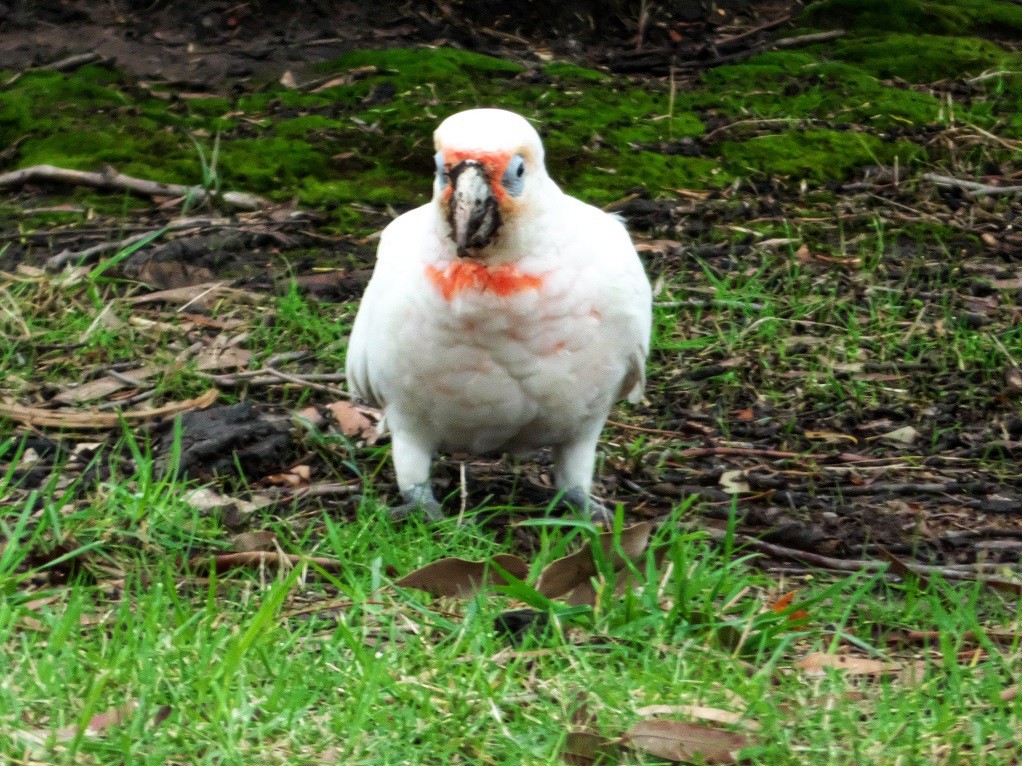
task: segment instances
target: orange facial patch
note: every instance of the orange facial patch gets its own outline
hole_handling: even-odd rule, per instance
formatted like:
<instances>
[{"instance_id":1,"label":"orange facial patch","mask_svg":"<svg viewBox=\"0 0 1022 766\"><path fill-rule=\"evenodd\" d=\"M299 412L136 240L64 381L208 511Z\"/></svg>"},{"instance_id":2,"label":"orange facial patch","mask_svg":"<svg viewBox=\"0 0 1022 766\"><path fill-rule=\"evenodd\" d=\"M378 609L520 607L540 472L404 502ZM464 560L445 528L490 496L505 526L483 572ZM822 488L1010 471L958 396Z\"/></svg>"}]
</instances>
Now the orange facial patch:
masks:
<instances>
[{"instance_id":1,"label":"orange facial patch","mask_svg":"<svg viewBox=\"0 0 1022 766\"><path fill-rule=\"evenodd\" d=\"M490 292L500 297L504 297L528 290L539 289L543 283L542 275L522 273L512 264L501 264L491 267L472 261L458 260L441 267L431 264L426 267L425 273L430 282L434 285L447 302L457 295L464 292Z\"/></svg>"},{"instance_id":2,"label":"orange facial patch","mask_svg":"<svg viewBox=\"0 0 1022 766\"><path fill-rule=\"evenodd\" d=\"M449 149L442 152L445 166L448 171L463 161L475 161L481 165L490 181L491 189L499 204L503 204L508 195L501 182L508 164L512 157L512 153L502 152L485 152L466 150ZM444 193L445 198L449 198L451 191L449 185Z\"/></svg>"}]
</instances>

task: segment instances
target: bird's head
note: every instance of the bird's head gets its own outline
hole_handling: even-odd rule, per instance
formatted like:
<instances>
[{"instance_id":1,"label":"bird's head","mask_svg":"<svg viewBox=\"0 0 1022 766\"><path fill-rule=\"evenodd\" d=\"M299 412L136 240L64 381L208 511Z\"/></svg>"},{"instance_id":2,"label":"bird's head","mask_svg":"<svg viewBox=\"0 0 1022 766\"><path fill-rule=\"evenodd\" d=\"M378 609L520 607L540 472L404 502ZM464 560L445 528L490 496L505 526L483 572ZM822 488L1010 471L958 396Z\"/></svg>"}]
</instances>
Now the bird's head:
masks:
<instances>
[{"instance_id":1,"label":"bird's head","mask_svg":"<svg viewBox=\"0 0 1022 766\"><path fill-rule=\"evenodd\" d=\"M436 166L434 198L450 229L450 234L460 257L477 256L497 239L499 229L513 227L547 182L542 145L539 135L526 119L514 113L497 109L474 109L455 114L443 121L435 132Z\"/></svg>"}]
</instances>

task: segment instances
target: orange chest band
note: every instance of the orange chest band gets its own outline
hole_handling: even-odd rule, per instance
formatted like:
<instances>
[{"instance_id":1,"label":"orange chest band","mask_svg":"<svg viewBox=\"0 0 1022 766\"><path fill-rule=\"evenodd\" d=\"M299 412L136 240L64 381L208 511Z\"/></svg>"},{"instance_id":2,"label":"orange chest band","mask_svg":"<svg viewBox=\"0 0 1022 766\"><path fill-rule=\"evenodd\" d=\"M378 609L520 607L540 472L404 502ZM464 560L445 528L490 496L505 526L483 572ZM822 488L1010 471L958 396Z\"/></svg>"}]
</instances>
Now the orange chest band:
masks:
<instances>
[{"instance_id":1,"label":"orange chest band","mask_svg":"<svg viewBox=\"0 0 1022 766\"><path fill-rule=\"evenodd\" d=\"M505 297L529 290L537 290L544 284L542 275L523 273L511 264L502 264L489 268L482 264L470 261L454 261L441 268L432 264L426 266L425 275L447 302L462 292L492 293L500 297Z\"/></svg>"}]
</instances>

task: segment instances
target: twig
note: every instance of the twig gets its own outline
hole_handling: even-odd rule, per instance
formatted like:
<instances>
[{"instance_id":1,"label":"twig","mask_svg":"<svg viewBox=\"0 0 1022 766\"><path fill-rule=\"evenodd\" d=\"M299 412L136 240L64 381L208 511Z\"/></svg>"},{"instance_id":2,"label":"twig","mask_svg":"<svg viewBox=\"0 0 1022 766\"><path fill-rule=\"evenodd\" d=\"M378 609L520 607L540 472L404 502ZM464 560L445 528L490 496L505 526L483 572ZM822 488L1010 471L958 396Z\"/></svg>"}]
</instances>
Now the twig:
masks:
<instances>
[{"instance_id":1,"label":"twig","mask_svg":"<svg viewBox=\"0 0 1022 766\"><path fill-rule=\"evenodd\" d=\"M880 494L942 494L949 493L962 488L960 482L934 483L890 482L875 482L869 485L859 486L846 486L834 488L833 492L839 492L846 497Z\"/></svg>"},{"instance_id":2,"label":"twig","mask_svg":"<svg viewBox=\"0 0 1022 766\"><path fill-rule=\"evenodd\" d=\"M825 32L808 34L785 38L754 46L740 52L703 61L693 61L683 62L677 66L684 68L708 68L739 61L770 50L796 47L834 40L847 34L845 30L838 29Z\"/></svg>"},{"instance_id":3,"label":"twig","mask_svg":"<svg viewBox=\"0 0 1022 766\"><path fill-rule=\"evenodd\" d=\"M24 406L16 404L0 404L0 416L31 426L65 428L79 430L105 430L118 427L123 421L134 422L149 420L179 413L192 409L204 409L212 404L220 393L215 389L211 389L202 395L193 399L177 402L172 402L154 409L122 411L116 414L64 409L49 409Z\"/></svg>"},{"instance_id":4,"label":"twig","mask_svg":"<svg viewBox=\"0 0 1022 766\"><path fill-rule=\"evenodd\" d=\"M975 196L990 195L1015 194L1022 193L1022 185L1000 186L995 186L932 173L925 173L921 177L939 186L946 187L958 187Z\"/></svg>"},{"instance_id":5,"label":"twig","mask_svg":"<svg viewBox=\"0 0 1022 766\"><path fill-rule=\"evenodd\" d=\"M287 566L294 567L306 564L312 564L319 567L328 572L335 573L342 571L342 565L338 560L322 557L306 557L278 552L252 551L216 555L208 557L195 557L189 561L189 566L194 569L208 569L213 568L219 574L238 568L256 568L266 566L273 566L280 567Z\"/></svg>"},{"instance_id":6,"label":"twig","mask_svg":"<svg viewBox=\"0 0 1022 766\"><path fill-rule=\"evenodd\" d=\"M722 299L702 300L704 299L686 299L684 300L674 301L656 302L654 307L663 308L724 308L755 311L760 311L764 310L765 306L759 303L738 301Z\"/></svg>"},{"instance_id":7,"label":"twig","mask_svg":"<svg viewBox=\"0 0 1022 766\"><path fill-rule=\"evenodd\" d=\"M719 133L729 131L737 126L746 125L765 125L783 123L783 124L804 123L812 124L818 122L815 120L792 117L784 117L782 118L744 119L721 126L702 136L701 140L705 142L710 140Z\"/></svg>"},{"instance_id":8,"label":"twig","mask_svg":"<svg viewBox=\"0 0 1022 766\"><path fill-rule=\"evenodd\" d=\"M279 375L271 374L266 367L258 370L226 374L218 374L198 371L199 375L215 382L219 385L228 386L248 385L257 386L272 384L281 382ZM328 382L343 382L347 377L342 373L311 373L300 376L303 381Z\"/></svg>"},{"instance_id":9,"label":"twig","mask_svg":"<svg viewBox=\"0 0 1022 766\"><path fill-rule=\"evenodd\" d=\"M343 389L333 386L315 383L304 377L288 374L271 367L266 367L265 370L268 374L278 377L282 380L316 390L324 391L344 398L350 398L351 394Z\"/></svg>"},{"instance_id":10,"label":"twig","mask_svg":"<svg viewBox=\"0 0 1022 766\"><path fill-rule=\"evenodd\" d=\"M770 21L741 33L730 37L720 38L716 40L714 44L718 49L723 48L730 48L741 42L762 32L771 30L783 25L791 19L791 14Z\"/></svg>"},{"instance_id":11,"label":"twig","mask_svg":"<svg viewBox=\"0 0 1022 766\"><path fill-rule=\"evenodd\" d=\"M966 80L969 84L976 84L995 77L1022 74L1017 71L999 70L989 71L989 70Z\"/></svg>"},{"instance_id":12,"label":"twig","mask_svg":"<svg viewBox=\"0 0 1022 766\"><path fill-rule=\"evenodd\" d=\"M672 453L672 457L689 458L715 456L734 456L765 457L779 459L802 459L825 460L831 459L833 455L828 455L809 453L800 453L768 449L725 447L703 447L699 448L691 448Z\"/></svg>"},{"instance_id":13,"label":"twig","mask_svg":"<svg viewBox=\"0 0 1022 766\"><path fill-rule=\"evenodd\" d=\"M0 174L0 188L18 186L31 181L51 181L89 186L99 189L125 190L147 197L167 197L186 196L198 201L218 201L230 208L238 210L256 210L271 204L266 200L253 194L242 192L227 192L216 194L201 186L188 186L177 184L169 184L127 176L108 166L99 172L89 172L56 167L51 165L37 165L31 167Z\"/></svg>"},{"instance_id":14,"label":"twig","mask_svg":"<svg viewBox=\"0 0 1022 766\"><path fill-rule=\"evenodd\" d=\"M803 562L824 568L846 572L873 572L893 574L890 570L891 566L889 562L857 559L838 559L770 543L740 534L733 534L736 543L773 557ZM969 573L954 570L944 567L902 562L907 569L917 574L935 574L949 580L979 581L990 586L1022 594L1022 583L1001 578L987 577L976 577ZM725 530L710 527L700 528L714 540L722 540L730 534Z\"/></svg>"},{"instance_id":15,"label":"twig","mask_svg":"<svg viewBox=\"0 0 1022 766\"><path fill-rule=\"evenodd\" d=\"M146 227L145 231L119 240L114 240L98 244L80 251L71 251L66 249L56 255L49 258L44 265L47 270L54 271L60 270L69 263L76 262L88 263L94 260L103 253L113 250L123 250L159 230ZM188 217L171 219L164 228L169 231L176 231L197 227L223 227L229 225L233 228L242 228L243 224L224 218L207 218ZM78 235L84 233L81 229L77 231ZM52 232L51 235L63 232Z\"/></svg>"},{"instance_id":16,"label":"twig","mask_svg":"<svg viewBox=\"0 0 1022 766\"><path fill-rule=\"evenodd\" d=\"M105 252L122 250L152 235L152 230L131 236L124 239L104 242L80 251L71 251L66 249L59 253L47 259L43 266L49 271L58 271L68 264L75 262L87 263L93 261Z\"/></svg>"},{"instance_id":17,"label":"twig","mask_svg":"<svg viewBox=\"0 0 1022 766\"><path fill-rule=\"evenodd\" d=\"M116 401L112 401L97 405L100 411L115 409L131 404L135 404L153 398L158 392L154 389L143 392L128 398Z\"/></svg>"},{"instance_id":18,"label":"twig","mask_svg":"<svg viewBox=\"0 0 1022 766\"><path fill-rule=\"evenodd\" d=\"M279 488L268 493L278 499L299 499L313 497L346 496L358 492L361 488L361 483L350 484L332 483L319 484L296 488Z\"/></svg>"},{"instance_id":19,"label":"twig","mask_svg":"<svg viewBox=\"0 0 1022 766\"><path fill-rule=\"evenodd\" d=\"M31 71L40 71L47 70L61 72L71 71L85 65L102 60L100 54L96 52L87 52L89 53L74 54L49 64L33 67Z\"/></svg>"}]
</instances>

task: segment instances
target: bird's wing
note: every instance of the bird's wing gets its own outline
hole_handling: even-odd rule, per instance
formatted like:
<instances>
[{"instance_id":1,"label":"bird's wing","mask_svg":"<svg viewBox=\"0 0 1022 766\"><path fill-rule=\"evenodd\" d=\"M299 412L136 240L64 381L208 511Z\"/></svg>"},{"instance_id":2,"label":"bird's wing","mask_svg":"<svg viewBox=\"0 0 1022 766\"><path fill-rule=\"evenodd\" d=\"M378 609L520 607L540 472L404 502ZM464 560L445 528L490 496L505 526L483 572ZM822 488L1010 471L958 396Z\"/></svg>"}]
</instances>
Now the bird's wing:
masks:
<instances>
[{"instance_id":1,"label":"bird's wing","mask_svg":"<svg viewBox=\"0 0 1022 766\"><path fill-rule=\"evenodd\" d=\"M381 360L384 365L389 358L386 345L392 343L396 333L395 323L402 322L402 306L406 305L411 273L415 273L412 265L420 252L421 243L426 240L429 228L427 208L423 207L404 214L385 228L381 235L374 272L364 293L350 334L346 358L346 377L349 388L356 397L375 406L383 407L386 403L380 372Z\"/></svg>"},{"instance_id":2,"label":"bird's wing","mask_svg":"<svg viewBox=\"0 0 1022 766\"><path fill-rule=\"evenodd\" d=\"M579 273L598 278L604 313L604 326L609 341L615 343L628 354L626 371L617 395L633 403L640 402L645 386L645 365L649 350L652 325L652 294L649 280L629 235L620 219L566 196L572 231L582 234L570 249L574 257L578 259Z\"/></svg>"}]
</instances>

